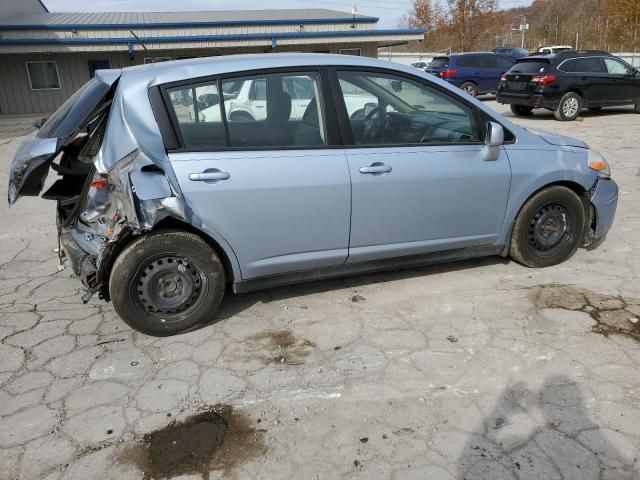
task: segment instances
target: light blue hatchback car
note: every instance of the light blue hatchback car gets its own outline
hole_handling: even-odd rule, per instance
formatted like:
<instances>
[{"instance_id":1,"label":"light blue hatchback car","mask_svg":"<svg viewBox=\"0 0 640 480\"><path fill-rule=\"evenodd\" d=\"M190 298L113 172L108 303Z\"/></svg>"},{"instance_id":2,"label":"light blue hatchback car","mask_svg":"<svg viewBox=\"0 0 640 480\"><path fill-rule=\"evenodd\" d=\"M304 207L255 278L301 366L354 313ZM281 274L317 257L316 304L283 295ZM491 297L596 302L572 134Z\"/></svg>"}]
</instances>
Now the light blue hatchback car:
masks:
<instances>
[{"instance_id":1,"label":"light blue hatchback car","mask_svg":"<svg viewBox=\"0 0 640 480\"><path fill-rule=\"evenodd\" d=\"M94 293L111 300L120 316L133 327L148 334L167 335L191 329L213 319L229 283L236 292L373 271L491 255L508 256L529 267L546 267L566 260L580 247L593 248L603 241L613 221L619 191L602 156L579 140L519 127L449 84L417 69L371 59L317 54L272 54L203 58L99 72L22 144L11 165L9 203L24 195L40 195L50 168L58 175L41 197L57 201L60 250L87 288L86 301Z\"/></svg>"}]
</instances>

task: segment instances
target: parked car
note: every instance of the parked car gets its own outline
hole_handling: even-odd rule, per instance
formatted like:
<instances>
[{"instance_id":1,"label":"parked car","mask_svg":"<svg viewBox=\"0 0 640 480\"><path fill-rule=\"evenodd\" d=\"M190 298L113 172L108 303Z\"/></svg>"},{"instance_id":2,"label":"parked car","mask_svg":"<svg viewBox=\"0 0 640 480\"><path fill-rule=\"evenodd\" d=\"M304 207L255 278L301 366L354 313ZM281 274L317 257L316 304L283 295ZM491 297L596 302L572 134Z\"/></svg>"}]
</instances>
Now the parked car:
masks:
<instances>
[{"instance_id":1,"label":"parked car","mask_svg":"<svg viewBox=\"0 0 640 480\"><path fill-rule=\"evenodd\" d=\"M566 121L575 120L583 108L595 110L610 106L634 105L636 113L640 113L640 73L636 68L606 52L592 51L566 51L556 54L521 58L502 78L497 95L497 102L504 104L510 104L512 112L517 115L529 115L536 108L545 108L553 111L556 119Z\"/></svg>"},{"instance_id":2,"label":"parked car","mask_svg":"<svg viewBox=\"0 0 640 480\"><path fill-rule=\"evenodd\" d=\"M410 65L412 66L419 69L424 70L427 68L428 68L428 63L423 61L418 61L420 62L415 62Z\"/></svg>"},{"instance_id":3,"label":"parked car","mask_svg":"<svg viewBox=\"0 0 640 480\"><path fill-rule=\"evenodd\" d=\"M194 328L213 320L228 285L237 292L374 271L491 255L508 256L529 267L546 267L566 260L580 247L594 248L603 241L613 221L619 192L604 158L580 140L518 126L448 83L413 68L367 58L340 55L272 54L219 57L99 71L19 147L11 164L8 197L11 205L22 195L40 195L50 168L58 175L41 197L57 201L58 238L75 274L81 278L87 290L85 302L95 293L112 302L117 312L132 328L154 335L168 335ZM264 83L266 117L248 122L232 122L222 113L216 121L199 121L197 89L207 87L212 95L249 78ZM300 119L292 118L293 101L285 90L290 78L307 78L312 98ZM191 98L192 116L175 115L185 98ZM349 115L346 97L360 98L360 106Z\"/></svg>"},{"instance_id":4,"label":"parked car","mask_svg":"<svg viewBox=\"0 0 640 480\"><path fill-rule=\"evenodd\" d=\"M492 93L496 91L501 77L514 63L513 59L504 55L500 55L489 52L479 52L477 53L464 53L438 56L431 61L425 72L431 73L460 88L474 97L486 93Z\"/></svg>"},{"instance_id":5,"label":"parked car","mask_svg":"<svg viewBox=\"0 0 640 480\"><path fill-rule=\"evenodd\" d=\"M492 52L498 54L505 55L514 59L517 59L528 55L530 53L526 49L518 47L497 47L492 50Z\"/></svg>"},{"instance_id":6,"label":"parked car","mask_svg":"<svg viewBox=\"0 0 640 480\"><path fill-rule=\"evenodd\" d=\"M534 55L539 55L556 54L565 51L572 50L575 48L571 46L563 45L565 46L542 46L538 48Z\"/></svg>"}]
</instances>

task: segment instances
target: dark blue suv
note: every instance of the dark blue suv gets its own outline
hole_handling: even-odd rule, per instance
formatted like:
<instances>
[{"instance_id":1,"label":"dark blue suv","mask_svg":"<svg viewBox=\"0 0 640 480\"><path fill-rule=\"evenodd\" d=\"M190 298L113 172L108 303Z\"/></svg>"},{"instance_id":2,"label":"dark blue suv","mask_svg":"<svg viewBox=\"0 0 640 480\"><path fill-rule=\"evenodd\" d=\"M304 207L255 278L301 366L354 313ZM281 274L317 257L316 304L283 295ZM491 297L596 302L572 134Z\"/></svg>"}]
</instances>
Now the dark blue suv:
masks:
<instances>
[{"instance_id":1,"label":"dark blue suv","mask_svg":"<svg viewBox=\"0 0 640 480\"><path fill-rule=\"evenodd\" d=\"M477 53L464 53L439 56L434 58L425 70L461 88L471 95L476 96L480 94L496 92L502 75L511 68L516 61L508 56L486 52L479 52Z\"/></svg>"},{"instance_id":2,"label":"dark blue suv","mask_svg":"<svg viewBox=\"0 0 640 480\"><path fill-rule=\"evenodd\" d=\"M508 56L517 60L518 59L526 56L530 53L526 49L518 47L497 47L492 50L493 53L500 54Z\"/></svg>"}]
</instances>

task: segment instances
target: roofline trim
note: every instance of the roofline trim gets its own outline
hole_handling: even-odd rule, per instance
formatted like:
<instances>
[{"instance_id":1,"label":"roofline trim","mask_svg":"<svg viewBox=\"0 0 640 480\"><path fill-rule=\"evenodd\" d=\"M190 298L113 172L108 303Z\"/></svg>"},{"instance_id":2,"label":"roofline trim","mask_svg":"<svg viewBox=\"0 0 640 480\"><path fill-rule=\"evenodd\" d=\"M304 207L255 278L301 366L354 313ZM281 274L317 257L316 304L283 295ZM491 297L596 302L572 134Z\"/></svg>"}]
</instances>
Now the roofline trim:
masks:
<instances>
[{"instance_id":1,"label":"roofline trim","mask_svg":"<svg viewBox=\"0 0 640 480\"><path fill-rule=\"evenodd\" d=\"M21 45L44 45L95 44L139 44L218 41L251 40L271 40L297 38L347 37L366 36L416 35L425 33L426 29L388 29L386 30L360 30L317 32L291 32L248 34L215 35L170 36L150 37L83 38L4 39L0 39L0 46Z\"/></svg>"},{"instance_id":2,"label":"roofline trim","mask_svg":"<svg viewBox=\"0 0 640 480\"><path fill-rule=\"evenodd\" d=\"M349 23L378 23L379 17L358 16L360 17L324 18L277 19L257 20L253 21L245 20L207 21L169 22L146 23L142 22L124 23L90 23L30 24L18 25L0 24L0 30L4 31L19 30L53 30L120 29L143 28L200 27L244 26L253 25L295 25Z\"/></svg>"},{"instance_id":3,"label":"roofline trim","mask_svg":"<svg viewBox=\"0 0 640 480\"><path fill-rule=\"evenodd\" d=\"M38 1L42 7L45 11L47 13L51 13L49 9L47 7L42 0L38 0Z\"/></svg>"}]
</instances>

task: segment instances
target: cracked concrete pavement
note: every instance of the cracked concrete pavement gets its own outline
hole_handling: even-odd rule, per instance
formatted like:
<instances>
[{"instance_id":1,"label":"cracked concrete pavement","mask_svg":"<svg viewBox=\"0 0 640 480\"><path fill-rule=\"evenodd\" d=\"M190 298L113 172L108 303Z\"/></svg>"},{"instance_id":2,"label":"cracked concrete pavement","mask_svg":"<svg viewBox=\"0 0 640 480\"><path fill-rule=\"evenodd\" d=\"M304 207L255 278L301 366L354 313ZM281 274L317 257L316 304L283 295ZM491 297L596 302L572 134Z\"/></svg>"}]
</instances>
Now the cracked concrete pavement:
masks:
<instances>
[{"instance_id":1,"label":"cracked concrete pavement","mask_svg":"<svg viewBox=\"0 0 640 480\"><path fill-rule=\"evenodd\" d=\"M624 108L614 112L586 113L582 122L559 123L548 112L516 121L584 139L609 159L621 193L616 221L607 241L594 252L580 251L565 265L534 271L503 259L495 258L290 287L226 298L217 321L195 332L168 338L153 338L134 332L118 319L111 305L95 300L84 306L80 300L80 285L69 270L57 272L54 203L25 197L12 208L0 205L0 479L152 479L142 454L125 453L133 446L145 446L150 434L216 405L231 409L246 426L234 433L235 423L227 416L223 450L194 469L167 473L171 478L398 479L631 479L640 477L640 349L635 322L640 314L640 147L637 143L639 116ZM8 165L20 139L7 138L0 146L0 189L6 193ZM505 113L508 109L491 102L491 106Z\"/></svg>"}]
</instances>

